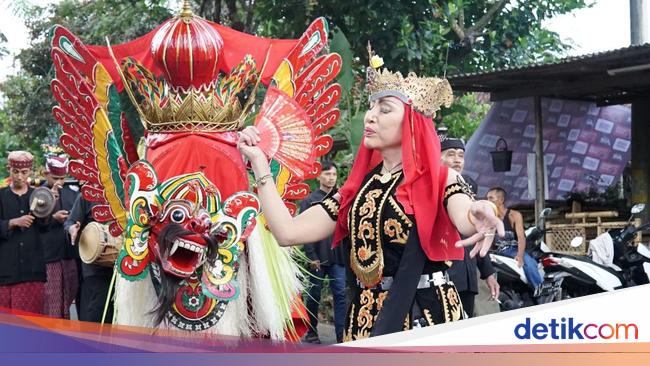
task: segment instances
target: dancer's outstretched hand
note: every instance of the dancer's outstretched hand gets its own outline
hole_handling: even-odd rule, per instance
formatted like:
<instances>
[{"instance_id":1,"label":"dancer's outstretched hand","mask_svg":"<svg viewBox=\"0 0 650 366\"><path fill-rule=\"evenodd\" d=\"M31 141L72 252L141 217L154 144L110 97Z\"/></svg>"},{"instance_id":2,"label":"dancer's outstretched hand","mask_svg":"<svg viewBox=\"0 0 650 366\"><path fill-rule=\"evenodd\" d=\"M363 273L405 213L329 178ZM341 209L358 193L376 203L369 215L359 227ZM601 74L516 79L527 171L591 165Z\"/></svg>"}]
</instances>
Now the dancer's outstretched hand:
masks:
<instances>
[{"instance_id":1,"label":"dancer's outstretched hand","mask_svg":"<svg viewBox=\"0 0 650 366\"><path fill-rule=\"evenodd\" d=\"M473 204L470 207L471 221L477 232L473 235L466 239L461 240L456 243L457 247L472 245L474 246L470 253L470 257L474 257L477 253L482 257L486 255L493 243L495 234L497 234L501 237L505 235L503 222L496 214L493 204L488 201L482 200L471 203Z\"/></svg>"}]
</instances>

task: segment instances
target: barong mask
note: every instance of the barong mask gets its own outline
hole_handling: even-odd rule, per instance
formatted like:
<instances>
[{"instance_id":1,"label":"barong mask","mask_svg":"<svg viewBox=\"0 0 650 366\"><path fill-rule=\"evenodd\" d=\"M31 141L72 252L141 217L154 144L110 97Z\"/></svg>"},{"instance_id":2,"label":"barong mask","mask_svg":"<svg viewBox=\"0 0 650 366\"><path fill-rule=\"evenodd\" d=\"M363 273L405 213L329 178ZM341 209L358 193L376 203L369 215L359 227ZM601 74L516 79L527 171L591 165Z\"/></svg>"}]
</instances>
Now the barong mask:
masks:
<instances>
[{"instance_id":1,"label":"barong mask","mask_svg":"<svg viewBox=\"0 0 650 366\"><path fill-rule=\"evenodd\" d=\"M244 191L250 190L249 173L237 148L237 133L254 110L270 137L265 152L270 159L274 183L288 209L295 213L297 201L309 195L309 187L304 181L319 176L320 168L317 158L328 153L333 145L332 137L324 133L339 120L340 112L336 106L341 95L341 88L335 81L342 64L340 55L325 52L329 30L323 17L314 21L299 39L270 39L242 33L191 14L190 1L184 1L182 12L149 33L127 43L111 46L87 46L67 29L57 25L52 32L52 58L56 75L50 86L57 103L52 113L62 127L61 145L70 157L69 174L88 183L80 189L84 199L97 204L92 209L93 219L108 225L113 236L124 235L125 243L115 264L120 276L129 281L144 280L150 274L159 297L158 322L164 318L179 329L204 330L216 325L229 302L240 294L237 276L246 249L248 234L255 226L259 203L255 195ZM280 300L275 306L283 315L277 320L288 319L289 301L298 287L297 282L285 281L264 289ZM287 254L275 250L263 253L269 264L277 264ZM294 268L268 265L269 277L273 282L282 277L272 274ZM268 87L264 103L254 108L260 86Z\"/></svg>"},{"instance_id":2,"label":"barong mask","mask_svg":"<svg viewBox=\"0 0 650 366\"><path fill-rule=\"evenodd\" d=\"M210 183L202 173L195 173L178 176L160 183L152 166L144 161L139 161L129 169L126 182L129 217L125 247L118 259L118 269L125 278L134 280L145 276L148 264L152 261L162 268L164 274L186 280L199 272L204 294L212 298L224 300L238 296L238 286L236 281L237 261L243 249L243 243L254 226L260 203L252 193L242 192L232 195L222 203L217 188Z\"/></svg>"}]
</instances>

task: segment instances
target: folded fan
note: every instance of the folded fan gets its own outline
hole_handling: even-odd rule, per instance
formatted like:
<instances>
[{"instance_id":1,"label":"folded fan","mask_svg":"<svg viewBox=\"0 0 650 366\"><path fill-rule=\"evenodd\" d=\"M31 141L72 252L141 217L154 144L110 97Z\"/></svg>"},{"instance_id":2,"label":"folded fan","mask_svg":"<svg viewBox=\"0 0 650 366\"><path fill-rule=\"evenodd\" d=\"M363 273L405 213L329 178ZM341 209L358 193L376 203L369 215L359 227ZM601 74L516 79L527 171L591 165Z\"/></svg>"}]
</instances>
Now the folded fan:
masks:
<instances>
[{"instance_id":1,"label":"folded fan","mask_svg":"<svg viewBox=\"0 0 650 366\"><path fill-rule=\"evenodd\" d=\"M293 99L277 88L271 87L267 92L266 97L255 122L255 126L258 130L261 141L257 144L267 156L275 160L290 171L293 175L300 179L311 170L316 158L316 152L314 148L314 133L310 118L302 107Z\"/></svg>"}]
</instances>

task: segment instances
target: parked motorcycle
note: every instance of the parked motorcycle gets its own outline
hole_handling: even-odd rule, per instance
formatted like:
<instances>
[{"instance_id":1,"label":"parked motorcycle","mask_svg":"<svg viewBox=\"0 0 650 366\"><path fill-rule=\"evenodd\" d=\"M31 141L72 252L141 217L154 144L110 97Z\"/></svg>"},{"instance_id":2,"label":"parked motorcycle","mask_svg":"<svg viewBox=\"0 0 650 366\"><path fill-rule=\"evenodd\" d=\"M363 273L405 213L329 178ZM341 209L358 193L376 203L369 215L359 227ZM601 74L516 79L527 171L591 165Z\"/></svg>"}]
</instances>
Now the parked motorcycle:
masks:
<instances>
[{"instance_id":1,"label":"parked motorcycle","mask_svg":"<svg viewBox=\"0 0 650 366\"><path fill-rule=\"evenodd\" d=\"M649 229L650 223L635 227L631 222L634 216L646 209L644 203L632 206L631 215L623 229L613 229L600 235L595 239L591 241L589 255L582 256L554 253L548 253L542 261L546 274L563 277L563 298L570 298L614 290L626 287L649 283L650 275L650 248L645 243L634 246L630 245L637 233ZM584 242L584 238L576 237L571 242L571 247L578 247Z\"/></svg>"},{"instance_id":2,"label":"parked motorcycle","mask_svg":"<svg viewBox=\"0 0 650 366\"><path fill-rule=\"evenodd\" d=\"M544 281L536 295L530 286L524 272L523 267L519 267L515 259L502 254L497 250L492 250L490 256L500 287L499 299L501 311L505 311L533 305L555 301L561 298L561 287L564 276L543 276ZM542 240L544 235L543 221L551 212L551 208L545 208L540 214L536 225L526 230L527 252L539 263L549 250ZM499 239L499 245L518 245L512 233L506 233L506 237ZM543 266L539 264L540 273L543 273Z\"/></svg>"}]
</instances>

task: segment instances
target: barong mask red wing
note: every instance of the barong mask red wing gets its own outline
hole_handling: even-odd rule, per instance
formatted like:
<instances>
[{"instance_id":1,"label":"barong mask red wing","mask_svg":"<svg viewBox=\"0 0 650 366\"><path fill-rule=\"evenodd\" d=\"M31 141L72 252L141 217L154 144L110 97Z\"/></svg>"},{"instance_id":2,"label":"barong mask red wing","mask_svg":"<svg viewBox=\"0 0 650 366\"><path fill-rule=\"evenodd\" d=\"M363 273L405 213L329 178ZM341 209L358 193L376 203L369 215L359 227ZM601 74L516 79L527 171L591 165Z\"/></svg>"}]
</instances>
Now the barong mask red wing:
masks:
<instances>
[{"instance_id":1,"label":"barong mask red wing","mask_svg":"<svg viewBox=\"0 0 650 366\"><path fill-rule=\"evenodd\" d=\"M336 107L341 94L340 85L333 83L341 67L341 58L336 54L319 55L327 43L328 25L322 17L313 22L299 40L278 40L252 36L208 21L193 14L186 0L182 12L144 36L127 43L107 47L86 45L64 27L53 28L52 53L56 76L50 87L58 104L52 113L62 127L61 145L71 158L70 174L86 183L80 191L84 198L97 204L91 213L97 221L109 224L112 236L125 235L125 244L116 264L120 275L131 282L145 278L155 263L154 279L167 274L181 280L181 289L208 296L201 308L224 312L222 304L238 297L237 271L248 235L255 225L260 204L250 190L248 171L236 147L238 130L242 128L255 103L254 97L259 87L269 87L255 124L266 132L262 145L270 160L277 188L289 209L295 212L295 201L307 196L310 188L303 181L319 175L321 166L315 159L331 150L333 139L324 133L335 124L341 114ZM192 313L192 304L176 304L177 314ZM197 325L202 329L214 325L215 319ZM142 138L145 149L139 152L138 143Z\"/></svg>"}]
</instances>

